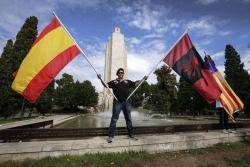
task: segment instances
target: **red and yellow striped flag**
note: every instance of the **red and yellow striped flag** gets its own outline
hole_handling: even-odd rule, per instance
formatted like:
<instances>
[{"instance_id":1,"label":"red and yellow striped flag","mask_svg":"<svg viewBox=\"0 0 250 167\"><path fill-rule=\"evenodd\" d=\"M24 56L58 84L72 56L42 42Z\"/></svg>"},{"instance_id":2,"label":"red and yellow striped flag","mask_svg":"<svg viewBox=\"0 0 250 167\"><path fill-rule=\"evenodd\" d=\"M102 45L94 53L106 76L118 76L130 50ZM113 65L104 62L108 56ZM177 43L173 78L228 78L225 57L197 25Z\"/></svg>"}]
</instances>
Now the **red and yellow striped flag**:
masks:
<instances>
[{"instance_id":1,"label":"red and yellow striped flag","mask_svg":"<svg viewBox=\"0 0 250 167\"><path fill-rule=\"evenodd\" d=\"M243 109L244 107L244 105L241 100L235 93L227 82L223 77L216 67L214 62L211 58L211 57L207 55L205 58L205 61L211 72L217 83L219 87L222 92L219 98L220 101L225 110L232 119L233 117L233 113Z\"/></svg>"},{"instance_id":2,"label":"red and yellow striped flag","mask_svg":"<svg viewBox=\"0 0 250 167\"><path fill-rule=\"evenodd\" d=\"M45 28L37 38L33 44L32 47L20 66L18 70L17 74L12 84L12 89L21 94L30 102L33 103L36 101L40 94L55 77L64 66L68 63L80 53L80 51L71 37L69 36L64 28L56 18L53 18L49 25Z\"/></svg>"}]
</instances>

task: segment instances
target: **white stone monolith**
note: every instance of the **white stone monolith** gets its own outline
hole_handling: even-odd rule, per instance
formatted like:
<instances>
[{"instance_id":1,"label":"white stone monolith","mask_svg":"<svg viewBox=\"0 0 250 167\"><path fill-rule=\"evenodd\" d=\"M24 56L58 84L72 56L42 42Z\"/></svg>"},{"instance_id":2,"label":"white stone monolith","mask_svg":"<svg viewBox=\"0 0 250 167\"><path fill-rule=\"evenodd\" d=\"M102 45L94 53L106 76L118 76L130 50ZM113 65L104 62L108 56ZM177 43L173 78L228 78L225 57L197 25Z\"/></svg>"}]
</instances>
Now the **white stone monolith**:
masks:
<instances>
[{"instance_id":1,"label":"white stone monolith","mask_svg":"<svg viewBox=\"0 0 250 167\"><path fill-rule=\"evenodd\" d=\"M124 37L124 36L121 32L119 27L115 27L114 31L111 36L106 47L105 58L105 63L104 80L106 83L110 81L115 79L117 76L116 77L116 72L119 68L123 68L125 72L124 78L127 78L127 48L125 44ZM104 108L105 110L109 110L112 109L113 97L108 91L105 87L104 89L103 98Z\"/></svg>"}]
</instances>

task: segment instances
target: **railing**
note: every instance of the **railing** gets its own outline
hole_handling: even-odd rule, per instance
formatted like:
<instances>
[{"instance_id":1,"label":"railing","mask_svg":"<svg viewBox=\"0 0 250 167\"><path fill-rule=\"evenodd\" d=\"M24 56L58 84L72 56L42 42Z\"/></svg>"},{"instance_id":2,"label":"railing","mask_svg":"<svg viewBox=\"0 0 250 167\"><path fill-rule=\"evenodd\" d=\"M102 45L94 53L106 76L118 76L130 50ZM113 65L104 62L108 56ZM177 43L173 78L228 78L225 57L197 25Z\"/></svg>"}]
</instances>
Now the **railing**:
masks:
<instances>
[{"instance_id":1,"label":"railing","mask_svg":"<svg viewBox=\"0 0 250 167\"><path fill-rule=\"evenodd\" d=\"M0 131L0 140L5 141L10 141L8 142L15 141L24 140L37 139L60 138L68 138L87 137L102 136L106 136L107 134L108 128L102 128L80 129L56 129L47 128L43 129L5 129ZM198 125L180 125L162 126L138 127L134 127L134 130L135 134L146 134L167 133L183 132L192 131L204 131L220 129L220 128L219 124L200 124ZM244 122L246 123L229 124L230 129L231 128L245 128L250 127L250 122ZM118 127L116 131L116 135L125 135L128 133L127 132L126 128L120 127Z\"/></svg>"}]
</instances>

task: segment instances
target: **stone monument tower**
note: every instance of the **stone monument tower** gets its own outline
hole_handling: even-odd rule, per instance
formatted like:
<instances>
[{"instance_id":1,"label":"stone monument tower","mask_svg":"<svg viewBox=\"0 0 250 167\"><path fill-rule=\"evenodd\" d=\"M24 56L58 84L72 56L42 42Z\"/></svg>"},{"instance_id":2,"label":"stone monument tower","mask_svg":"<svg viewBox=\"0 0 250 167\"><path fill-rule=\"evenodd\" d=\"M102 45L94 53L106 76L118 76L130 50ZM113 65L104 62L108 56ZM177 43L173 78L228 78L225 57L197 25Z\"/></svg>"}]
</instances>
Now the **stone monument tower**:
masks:
<instances>
[{"instance_id":1,"label":"stone monument tower","mask_svg":"<svg viewBox=\"0 0 250 167\"><path fill-rule=\"evenodd\" d=\"M125 44L124 37L124 36L121 32L119 27L115 27L114 31L111 36L106 47L105 58L105 65L104 80L106 83L117 78L116 73L116 71L120 68L124 68L125 73L124 78L127 78L127 48ZM105 87L104 89L103 98L104 108L105 110L109 110L112 109L113 97Z\"/></svg>"}]
</instances>

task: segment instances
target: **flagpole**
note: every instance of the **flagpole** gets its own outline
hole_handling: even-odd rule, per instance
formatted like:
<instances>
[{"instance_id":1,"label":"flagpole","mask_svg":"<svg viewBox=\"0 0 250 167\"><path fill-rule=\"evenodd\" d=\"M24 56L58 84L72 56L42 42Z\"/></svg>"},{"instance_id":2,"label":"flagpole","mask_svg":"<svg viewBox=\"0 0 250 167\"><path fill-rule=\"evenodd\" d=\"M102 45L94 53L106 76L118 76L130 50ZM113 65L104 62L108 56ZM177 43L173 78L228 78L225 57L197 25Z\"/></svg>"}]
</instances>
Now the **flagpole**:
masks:
<instances>
[{"instance_id":1,"label":"flagpole","mask_svg":"<svg viewBox=\"0 0 250 167\"><path fill-rule=\"evenodd\" d=\"M127 100L129 100L129 99L141 85L146 79L146 78L150 77L148 76L151 75L152 72L155 71L155 70L158 66L164 59L175 46L181 39L188 31L190 29L186 29L184 32L174 44L163 57L154 67L140 82L130 95L128 96ZM169 67L167 64L166 65Z\"/></svg>"},{"instance_id":2,"label":"flagpole","mask_svg":"<svg viewBox=\"0 0 250 167\"><path fill-rule=\"evenodd\" d=\"M83 50L81 48L75 40L67 29L61 21L54 11L52 11L54 16L55 16L64 29L76 45L79 50L80 50L83 55L83 56L87 61L94 71L95 71L96 75L98 75L98 74L95 68L90 61ZM100 76L100 79L105 86L110 92L116 100L118 100L117 98L113 93L108 86L103 80Z\"/></svg>"}]
</instances>

